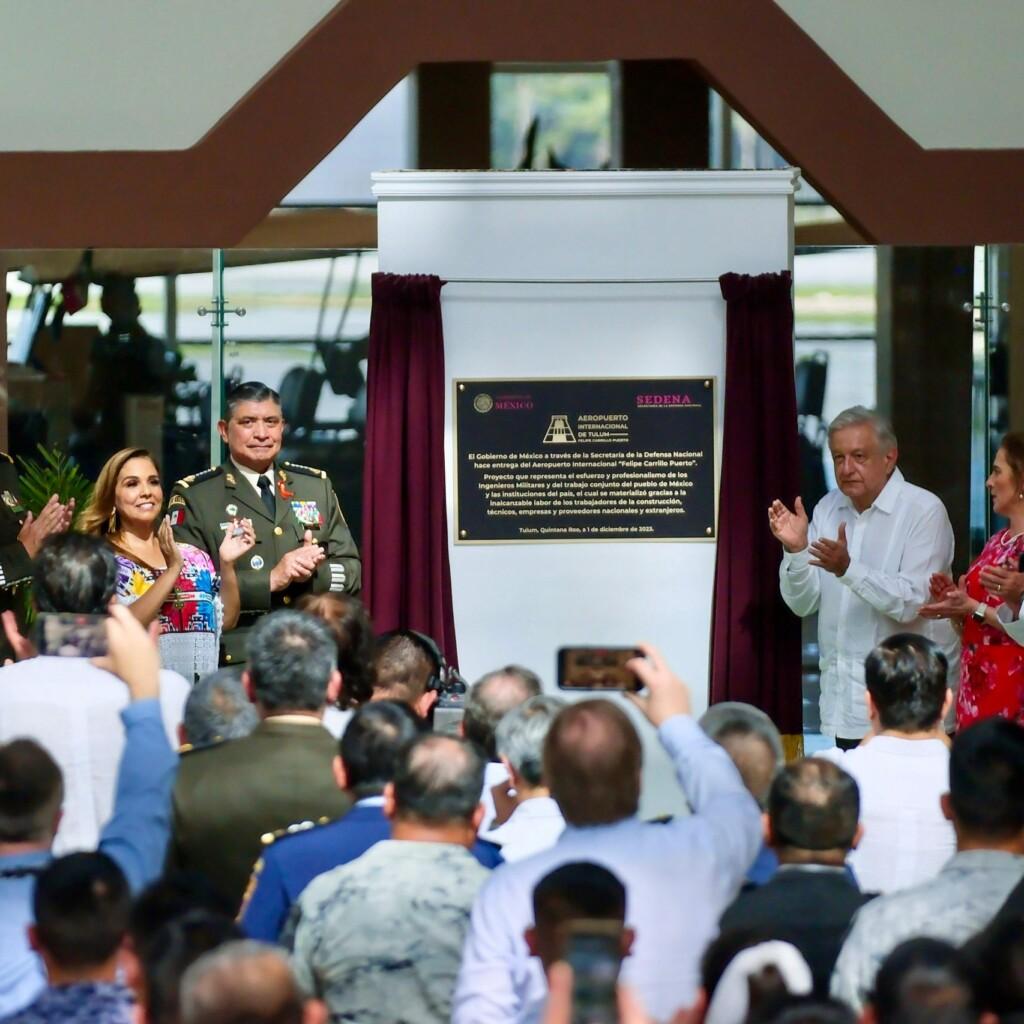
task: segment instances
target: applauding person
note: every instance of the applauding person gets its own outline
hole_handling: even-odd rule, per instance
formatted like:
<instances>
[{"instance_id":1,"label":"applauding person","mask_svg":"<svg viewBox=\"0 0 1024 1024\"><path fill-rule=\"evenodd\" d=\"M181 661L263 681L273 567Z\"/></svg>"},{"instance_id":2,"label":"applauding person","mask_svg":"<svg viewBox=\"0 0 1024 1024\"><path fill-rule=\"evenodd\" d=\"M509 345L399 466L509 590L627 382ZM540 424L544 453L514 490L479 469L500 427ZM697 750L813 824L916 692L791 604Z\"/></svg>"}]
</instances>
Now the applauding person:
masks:
<instances>
[{"instance_id":1,"label":"applauding person","mask_svg":"<svg viewBox=\"0 0 1024 1024\"><path fill-rule=\"evenodd\" d=\"M920 618L919 609L927 598L930 576L950 569L953 553L953 534L945 508L934 494L908 483L897 467L897 441L890 427L880 416L858 405L839 414L829 426L829 440L838 487L819 502L810 523L799 496L792 511L777 499L769 509L769 527L785 548L780 569L780 590L785 603L801 618L819 611L818 629L821 673L821 730L845 750L859 743L870 728L864 702L864 659L877 643L896 632L915 632L931 636L943 646L948 656L955 655L955 637Z\"/></svg>"},{"instance_id":2,"label":"applauding person","mask_svg":"<svg viewBox=\"0 0 1024 1024\"><path fill-rule=\"evenodd\" d=\"M118 564L117 596L143 624L159 619L161 656L164 666L180 673L189 683L216 669L221 629L231 629L237 621L240 607L238 584L234 569L235 560L255 545L251 521L234 519L224 524L219 552L220 578L206 552L190 545L175 543L168 518L162 518L163 492L157 467L151 455L143 449L123 449L110 458L102 469L89 504L83 514L83 531L104 537L114 549Z\"/></svg>"},{"instance_id":3,"label":"applauding person","mask_svg":"<svg viewBox=\"0 0 1024 1024\"><path fill-rule=\"evenodd\" d=\"M922 609L922 616L950 619L962 634L962 657L957 706L958 728L997 714L1019 720L1024 716L1024 647L1009 634L1017 632L1021 598L1021 575L1018 571L1024 551L1024 434L1006 434L997 452L986 485L990 493L993 511L1009 520L1009 526L994 533L957 587L948 574L936 574L931 581L931 602Z\"/></svg>"}]
</instances>

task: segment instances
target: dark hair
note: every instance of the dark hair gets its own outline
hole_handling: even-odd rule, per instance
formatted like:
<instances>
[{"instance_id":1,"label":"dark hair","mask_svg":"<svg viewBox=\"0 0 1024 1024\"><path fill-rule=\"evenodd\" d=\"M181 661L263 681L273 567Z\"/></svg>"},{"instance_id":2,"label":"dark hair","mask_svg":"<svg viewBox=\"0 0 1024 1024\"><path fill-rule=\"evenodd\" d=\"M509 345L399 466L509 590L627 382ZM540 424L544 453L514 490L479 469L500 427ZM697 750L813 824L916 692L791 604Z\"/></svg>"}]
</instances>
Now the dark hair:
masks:
<instances>
[{"instance_id":1,"label":"dark hair","mask_svg":"<svg viewBox=\"0 0 1024 1024\"><path fill-rule=\"evenodd\" d=\"M337 666L342 676L342 687L338 702L340 708L345 709L368 702L372 694L374 636L371 622L360 599L348 594L325 593L304 595L296 604L297 609L322 619L328 626L334 636L338 650Z\"/></svg>"},{"instance_id":2,"label":"dark hair","mask_svg":"<svg viewBox=\"0 0 1024 1024\"><path fill-rule=\"evenodd\" d=\"M918 937L899 944L883 960L877 972L871 1001L874 1007L878 1024L909 1024L913 1022L947 1024L977 1020L972 974L958 949L945 941L929 937Z\"/></svg>"},{"instance_id":3,"label":"dark hair","mask_svg":"<svg viewBox=\"0 0 1024 1024\"><path fill-rule=\"evenodd\" d=\"M221 740L235 739L249 735L258 725L259 717L240 680L241 669L232 667L220 669L203 677L191 688L185 703L182 722L187 741L195 747L207 746Z\"/></svg>"},{"instance_id":4,"label":"dark hair","mask_svg":"<svg viewBox=\"0 0 1024 1024\"><path fill-rule=\"evenodd\" d=\"M942 651L928 638L916 634L902 633L890 637L878 644L868 655L865 664L866 686L878 710L880 724L883 728L907 732L914 732L934 727L940 719L947 688L948 661Z\"/></svg>"},{"instance_id":5,"label":"dark hair","mask_svg":"<svg viewBox=\"0 0 1024 1024\"><path fill-rule=\"evenodd\" d=\"M67 968L97 967L109 960L117 950L126 932L131 904L130 892L124 876L117 864L106 854L79 852L55 859L38 876L32 901L38 942L59 966Z\"/></svg>"},{"instance_id":6,"label":"dark hair","mask_svg":"<svg viewBox=\"0 0 1024 1024\"><path fill-rule=\"evenodd\" d=\"M169 923L193 911L201 910L218 917L231 917L236 909L200 871L179 871L169 872L147 887L135 900L130 916L128 930L135 948L142 955L158 933Z\"/></svg>"},{"instance_id":7,"label":"dark hair","mask_svg":"<svg viewBox=\"0 0 1024 1024\"><path fill-rule=\"evenodd\" d=\"M1018 488L1024 486L1024 433L1018 432L1009 432L1003 436L1000 446L1004 452L1007 462L1015 478L1015 483Z\"/></svg>"},{"instance_id":8,"label":"dark hair","mask_svg":"<svg viewBox=\"0 0 1024 1024\"><path fill-rule=\"evenodd\" d=\"M1000 912L986 928L964 944L960 951L966 969L974 980L981 1009L997 1014L1001 1020L1010 1014L1024 1009L1024 918L1021 914Z\"/></svg>"},{"instance_id":9,"label":"dark hair","mask_svg":"<svg viewBox=\"0 0 1024 1024\"><path fill-rule=\"evenodd\" d=\"M409 631L399 631L378 638L373 664L373 691L403 702L411 704L418 700L427 690L431 679L441 670L437 656L427 648L422 639Z\"/></svg>"},{"instance_id":10,"label":"dark hair","mask_svg":"<svg viewBox=\"0 0 1024 1024\"><path fill-rule=\"evenodd\" d=\"M225 419L230 421L239 405L246 402L261 402L270 400L280 406L280 394L262 382L254 381L247 381L237 385L226 395L224 409Z\"/></svg>"},{"instance_id":11,"label":"dark hair","mask_svg":"<svg viewBox=\"0 0 1024 1024\"><path fill-rule=\"evenodd\" d=\"M269 710L293 709L300 710L319 710L326 702L326 688L337 663L337 648L331 633L323 621L305 613L286 609L276 611L260 619L250 633L247 646L249 662L248 667L254 696Z\"/></svg>"},{"instance_id":12,"label":"dark hair","mask_svg":"<svg viewBox=\"0 0 1024 1024\"><path fill-rule=\"evenodd\" d=\"M35 741L23 738L14 740L0 747L0 843L44 842L51 837L63 797L63 781L60 769L49 753Z\"/></svg>"},{"instance_id":13,"label":"dark hair","mask_svg":"<svg viewBox=\"0 0 1024 1024\"><path fill-rule=\"evenodd\" d=\"M356 710L341 737L339 751L347 775L347 789L358 799L379 795L387 783L394 779L398 755L422 730L422 722L407 705L392 701L379 701L364 705Z\"/></svg>"},{"instance_id":14,"label":"dark hair","mask_svg":"<svg viewBox=\"0 0 1024 1024\"><path fill-rule=\"evenodd\" d=\"M571 862L560 866L542 877L534 887L532 899L535 923L539 925L555 926L571 920L584 918L624 922L626 907L626 891L620 879L608 869L590 862Z\"/></svg>"},{"instance_id":15,"label":"dark hair","mask_svg":"<svg viewBox=\"0 0 1024 1024\"><path fill-rule=\"evenodd\" d=\"M569 705L557 715L547 734L543 756L543 774L566 822L579 827L612 823L634 816L639 805L642 759L641 743L636 730L624 711L608 700L592 699Z\"/></svg>"},{"instance_id":16,"label":"dark hair","mask_svg":"<svg viewBox=\"0 0 1024 1024\"><path fill-rule=\"evenodd\" d=\"M776 846L809 851L827 851L849 848L853 842L859 819L859 791L853 777L831 762L815 758L803 758L781 768L772 783L768 801L768 810Z\"/></svg>"},{"instance_id":17,"label":"dark hair","mask_svg":"<svg viewBox=\"0 0 1024 1024\"><path fill-rule=\"evenodd\" d=\"M213 913L204 909L194 909L164 924L140 953L140 959L145 980L146 1006L145 1021L149 1024L178 1024L180 1007L179 992L181 979L187 968L201 956L227 942L244 938L241 931L229 915Z\"/></svg>"},{"instance_id":18,"label":"dark hair","mask_svg":"<svg viewBox=\"0 0 1024 1024\"><path fill-rule=\"evenodd\" d=\"M745 1024L856 1024L858 1018L851 1008L844 1003L836 999L813 996L797 996L788 995L776 1000L769 1000L766 1007L749 1015ZM756 1000L758 995L752 991L751 998L752 1005Z\"/></svg>"},{"instance_id":19,"label":"dark hair","mask_svg":"<svg viewBox=\"0 0 1024 1024\"><path fill-rule=\"evenodd\" d=\"M701 985L709 1003L725 971L734 958L744 950L760 944L774 937L772 932L762 927L746 927L742 928L729 928L721 932L706 948L701 959Z\"/></svg>"},{"instance_id":20,"label":"dark hair","mask_svg":"<svg viewBox=\"0 0 1024 1024\"><path fill-rule=\"evenodd\" d=\"M463 735L479 745L491 761L497 760L495 733L498 723L504 715L530 698L541 694L541 681L531 670L512 664L486 674L471 687L466 697L463 724Z\"/></svg>"},{"instance_id":21,"label":"dark hair","mask_svg":"<svg viewBox=\"0 0 1024 1024\"><path fill-rule=\"evenodd\" d=\"M38 611L45 613L68 613L105 615L115 594L117 577L117 560L108 542L96 536L69 532L48 537L43 541L33 565L33 593Z\"/></svg>"},{"instance_id":22,"label":"dark hair","mask_svg":"<svg viewBox=\"0 0 1024 1024\"><path fill-rule=\"evenodd\" d=\"M469 742L457 737L429 733L418 736L403 748L398 757L393 781L397 815L434 824L457 821L462 822L471 819L479 803L483 784L485 763L477 748Z\"/></svg>"},{"instance_id":23,"label":"dark hair","mask_svg":"<svg viewBox=\"0 0 1024 1024\"><path fill-rule=\"evenodd\" d=\"M958 828L973 835L993 839L1006 839L1024 830L1024 728L1006 719L994 717L976 723L958 733L953 741L949 764L950 800Z\"/></svg>"}]
</instances>

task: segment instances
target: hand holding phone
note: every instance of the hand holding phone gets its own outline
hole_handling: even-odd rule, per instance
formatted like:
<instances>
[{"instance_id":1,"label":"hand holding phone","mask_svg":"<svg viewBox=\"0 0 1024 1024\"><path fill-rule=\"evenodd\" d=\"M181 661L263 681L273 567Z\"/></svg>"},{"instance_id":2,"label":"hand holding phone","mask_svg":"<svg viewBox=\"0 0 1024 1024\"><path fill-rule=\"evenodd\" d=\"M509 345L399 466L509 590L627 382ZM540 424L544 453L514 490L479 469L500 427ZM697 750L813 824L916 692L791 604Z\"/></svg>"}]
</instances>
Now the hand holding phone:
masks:
<instances>
[{"instance_id":1,"label":"hand holding phone","mask_svg":"<svg viewBox=\"0 0 1024 1024\"><path fill-rule=\"evenodd\" d=\"M640 690L643 685L634 671L628 667L630 662L643 656L643 652L637 647L563 647L558 650L556 675L558 688L570 690L610 690L633 692Z\"/></svg>"}]
</instances>

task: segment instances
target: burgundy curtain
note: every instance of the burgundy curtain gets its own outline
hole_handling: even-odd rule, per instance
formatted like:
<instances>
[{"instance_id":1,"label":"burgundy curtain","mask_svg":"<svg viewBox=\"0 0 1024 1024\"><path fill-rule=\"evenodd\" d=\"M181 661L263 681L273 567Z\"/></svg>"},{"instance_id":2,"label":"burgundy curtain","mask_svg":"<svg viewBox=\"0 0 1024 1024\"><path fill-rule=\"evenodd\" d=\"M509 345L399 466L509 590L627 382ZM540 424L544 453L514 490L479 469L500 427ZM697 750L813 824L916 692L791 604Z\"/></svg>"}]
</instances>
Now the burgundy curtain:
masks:
<instances>
[{"instance_id":1,"label":"burgundy curtain","mask_svg":"<svg viewBox=\"0 0 1024 1024\"><path fill-rule=\"evenodd\" d=\"M778 571L782 549L769 530L766 514L771 501L778 497L791 506L799 490L799 459L794 371L791 275L787 272L756 276L725 274L719 279L727 310L725 405L712 641L711 701L736 700L754 704L770 715L783 734L802 734L800 622L785 606L779 594Z\"/></svg>"},{"instance_id":2,"label":"burgundy curtain","mask_svg":"<svg viewBox=\"0 0 1024 1024\"><path fill-rule=\"evenodd\" d=\"M369 347L366 447L364 477L363 597L378 632L402 628L414 629L432 636L450 664L457 665L448 552L444 450L445 371L440 294L444 282L434 275L400 275L377 273L372 277L372 306Z\"/></svg>"}]
</instances>

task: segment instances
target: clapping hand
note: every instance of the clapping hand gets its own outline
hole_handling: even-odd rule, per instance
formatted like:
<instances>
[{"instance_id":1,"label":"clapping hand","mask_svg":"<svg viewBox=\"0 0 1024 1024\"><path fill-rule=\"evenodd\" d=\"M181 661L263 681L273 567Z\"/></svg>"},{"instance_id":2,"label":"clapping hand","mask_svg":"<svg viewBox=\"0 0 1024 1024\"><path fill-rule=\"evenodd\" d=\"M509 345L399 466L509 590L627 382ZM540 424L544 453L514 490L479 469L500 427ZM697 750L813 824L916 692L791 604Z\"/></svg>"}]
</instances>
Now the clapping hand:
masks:
<instances>
[{"instance_id":1,"label":"clapping hand","mask_svg":"<svg viewBox=\"0 0 1024 1024\"><path fill-rule=\"evenodd\" d=\"M1024 573L1016 572L1011 569L995 566L985 566L981 570L979 578L981 583L987 591L1000 599L1015 610L1019 610L1024 592Z\"/></svg>"},{"instance_id":2,"label":"clapping hand","mask_svg":"<svg viewBox=\"0 0 1024 1024\"><path fill-rule=\"evenodd\" d=\"M962 619L972 614L979 604L966 593L964 576L960 577L959 586L952 585L952 579L936 573L931 579L930 586L934 600L921 608L920 613L921 617L940 619ZM936 597L936 589L942 585L944 581L950 584Z\"/></svg>"},{"instance_id":3,"label":"clapping hand","mask_svg":"<svg viewBox=\"0 0 1024 1024\"><path fill-rule=\"evenodd\" d=\"M180 570L183 564L183 556L174 538L169 516L165 515L157 532L157 539L168 570Z\"/></svg>"},{"instance_id":4,"label":"clapping hand","mask_svg":"<svg viewBox=\"0 0 1024 1024\"><path fill-rule=\"evenodd\" d=\"M243 519L233 519L230 524L226 524L224 537L219 547L219 560L221 565L232 564L255 545L256 539L252 519Z\"/></svg>"},{"instance_id":5,"label":"clapping hand","mask_svg":"<svg viewBox=\"0 0 1024 1024\"><path fill-rule=\"evenodd\" d=\"M18 540L31 558L35 558L43 541L51 535L65 532L70 526L74 512L74 499L70 500L67 505L62 504L55 493L36 517L29 511L18 534Z\"/></svg>"},{"instance_id":6,"label":"clapping hand","mask_svg":"<svg viewBox=\"0 0 1024 1024\"><path fill-rule=\"evenodd\" d=\"M850 557L847 543L845 523L840 522L838 529L838 535L836 540L830 540L826 538L818 538L810 548L810 552L813 557L809 564L818 567L822 568L838 577L842 577L850 566Z\"/></svg>"},{"instance_id":7,"label":"clapping hand","mask_svg":"<svg viewBox=\"0 0 1024 1024\"><path fill-rule=\"evenodd\" d=\"M930 595L934 601L941 600L948 591L956 588L956 584L950 575L943 573L935 573L930 577L929 582Z\"/></svg>"},{"instance_id":8,"label":"clapping hand","mask_svg":"<svg viewBox=\"0 0 1024 1024\"><path fill-rule=\"evenodd\" d=\"M305 530L302 546L286 553L271 571L271 591L275 592L285 589L292 583L310 578L318 566L326 557L325 551L314 541L311 530Z\"/></svg>"},{"instance_id":9,"label":"clapping hand","mask_svg":"<svg viewBox=\"0 0 1024 1024\"><path fill-rule=\"evenodd\" d=\"M807 546L809 521L800 496L795 498L794 511L790 511L780 500L776 499L769 508L768 513L770 529L775 537L782 543L786 550L792 553L804 550Z\"/></svg>"}]
</instances>

